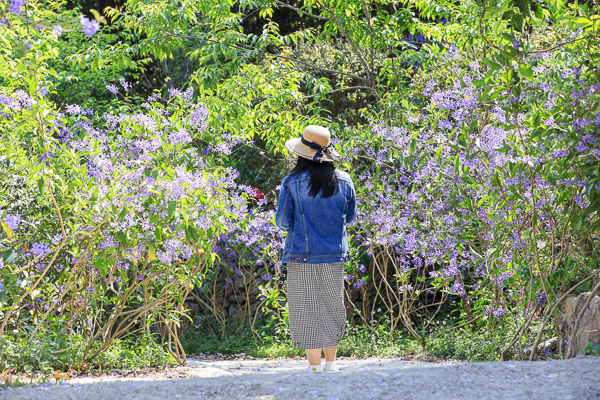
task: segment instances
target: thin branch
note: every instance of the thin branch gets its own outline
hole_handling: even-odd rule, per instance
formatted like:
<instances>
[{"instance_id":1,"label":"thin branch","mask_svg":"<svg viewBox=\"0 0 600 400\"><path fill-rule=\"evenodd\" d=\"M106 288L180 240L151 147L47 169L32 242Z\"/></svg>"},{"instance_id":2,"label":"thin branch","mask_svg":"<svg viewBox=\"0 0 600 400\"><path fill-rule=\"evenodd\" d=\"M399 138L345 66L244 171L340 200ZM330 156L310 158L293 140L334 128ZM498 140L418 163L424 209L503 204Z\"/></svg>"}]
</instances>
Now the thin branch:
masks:
<instances>
[{"instance_id":1,"label":"thin branch","mask_svg":"<svg viewBox=\"0 0 600 400\"><path fill-rule=\"evenodd\" d=\"M538 330L537 335L532 347L532 351L530 355L530 361L532 361L536 351L543 332L545 326L553 314L556 308L563 300L580 286L586 282L594 278L597 275L593 274L587 278L580 282L565 293L559 299L555 301L552 307L548 313L546 317L540 326Z\"/></svg>"},{"instance_id":2,"label":"thin branch","mask_svg":"<svg viewBox=\"0 0 600 400\"><path fill-rule=\"evenodd\" d=\"M291 9L298 12L310 17L323 20L331 20L331 18L329 17L325 17L313 14L310 13L303 10L282 2L276 0L276 3L280 6Z\"/></svg>"},{"instance_id":3,"label":"thin branch","mask_svg":"<svg viewBox=\"0 0 600 400\"><path fill-rule=\"evenodd\" d=\"M362 54L355 43L351 38L337 17L335 13L335 4L333 9L325 7L323 8L330 14L332 19L334 20L340 31L346 39L350 44L358 58L363 67L367 73L369 78L368 81L372 85L372 72Z\"/></svg>"},{"instance_id":4,"label":"thin branch","mask_svg":"<svg viewBox=\"0 0 600 400\"><path fill-rule=\"evenodd\" d=\"M304 100L304 99L308 99L323 95L327 95L329 94L343 91L348 90L360 89L373 90L373 88L369 86L354 86L350 87L337 89L324 93L316 94L302 97L301 99Z\"/></svg>"},{"instance_id":5,"label":"thin branch","mask_svg":"<svg viewBox=\"0 0 600 400\"><path fill-rule=\"evenodd\" d=\"M514 52L505 50L495 45L489 41L483 32L483 27L482 22L486 12L486 7L485 0L482 0L482 12L481 12L478 24L479 26L479 32L482 38L483 38L487 45L495 49L504 54L509 54L515 56L524 56L530 54L543 53L554 50L567 44L574 43L578 41L594 37L593 35L584 36L584 37L564 42L558 44L553 47L547 49L537 50L522 52Z\"/></svg>"},{"instance_id":6,"label":"thin branch","mask_svg":"<svg viewBox=\"0 0 600 400\"><path fill-rule=\"evenodd\" d=\"M363 5L367 24L369 30L370 42L370 51L371 63L370 68L371 66L371 71L374 71L374 47L373 32L371 24L370 12L365 1L363 0L362 1Z\"/></svg>"},{"instance_id":7,"label":"thin branch","mask_svg":"<svg viewBox=\"0 0 600 400\"><path fill-rule=\"evenodd\" d=\"M194 39L205 40L217 44L221 44L228 47L233 48L240 50L247 51L256 51L261 54L267 56L287 60L296 63L301 64L308 67L326 72L348 76L365 82L369 82L369 79L364 78L357 75L352 74L320 67L307 63L303 61L292 58L255 49L251 49L244 47L230 44L223 42L217 40L193 36L180 35L172 34L169 34L157 37L145 39L144 41L154 40L158 40L163 38L172 37L188 39Z\"/></svg>"}]
</instances>

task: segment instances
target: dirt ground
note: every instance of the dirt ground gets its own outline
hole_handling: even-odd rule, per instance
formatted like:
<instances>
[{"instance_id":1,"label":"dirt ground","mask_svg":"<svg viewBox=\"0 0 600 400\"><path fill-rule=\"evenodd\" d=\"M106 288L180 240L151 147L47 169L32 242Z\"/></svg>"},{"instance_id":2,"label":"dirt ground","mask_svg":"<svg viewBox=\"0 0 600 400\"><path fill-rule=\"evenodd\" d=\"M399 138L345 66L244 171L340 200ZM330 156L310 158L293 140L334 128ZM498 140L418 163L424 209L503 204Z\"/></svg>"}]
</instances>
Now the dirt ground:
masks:
<instances>
[{"instance_id":1,"label":"dirt ground","mask_svg":"<svg viewBox=\"0 0 600 400\"><path fill-rule=\"evenodd\" d=\"M573 400L600 399L600 358L582 357L577 359L533 362L495 362L473 363L441 362L432 363L408 361L393 358L339 359L340 371L331 373L305 373L307 362L301 359L271 360L212 360L190 359L187 365L159 373L116 372L111 375L80 377L65 382L49 383L38 387L6 390L0 394L0 399L90 400L109 399L180 399L221 400L230 399L281 400L343 400L366 399L396 400L437 399L533 399L548 400L552 399Z\"/></svg>"}]
</instances>

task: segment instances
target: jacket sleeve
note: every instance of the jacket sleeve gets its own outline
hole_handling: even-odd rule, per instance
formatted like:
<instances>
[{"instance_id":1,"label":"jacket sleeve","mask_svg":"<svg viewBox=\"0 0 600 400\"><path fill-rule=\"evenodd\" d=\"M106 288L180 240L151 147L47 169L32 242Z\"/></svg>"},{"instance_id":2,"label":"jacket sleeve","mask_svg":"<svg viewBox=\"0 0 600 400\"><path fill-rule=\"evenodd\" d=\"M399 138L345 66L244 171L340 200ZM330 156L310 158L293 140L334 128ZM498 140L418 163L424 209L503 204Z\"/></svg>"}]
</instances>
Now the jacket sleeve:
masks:
<instances>
[{"instance_id":1,"label":"jacket sleeve","mask_svg":"<svg viewBox=\"0 0 600 400\"><path fill-rule=\"evenodd\" d=\"M276 225L283 231L289 231L293 221L294 212L294 208L293 199L288 186L287 185L287 177L282 182L279 196L278 201L278 207L276 215Z\"/></svg>"},{"instance_id":2,"label":"jacket sleeve","mask_svg":"<svg viewBox=\"0 0 600 400\"><path fill-rule=\"evenodd\" d=\"M346 223L347 225L351 224L354 220L356 215L356 195L354 186L352 182L349 182L348 185L349 186L347 194L348 210L346 217Z\"/></svg>"}]
</instances>

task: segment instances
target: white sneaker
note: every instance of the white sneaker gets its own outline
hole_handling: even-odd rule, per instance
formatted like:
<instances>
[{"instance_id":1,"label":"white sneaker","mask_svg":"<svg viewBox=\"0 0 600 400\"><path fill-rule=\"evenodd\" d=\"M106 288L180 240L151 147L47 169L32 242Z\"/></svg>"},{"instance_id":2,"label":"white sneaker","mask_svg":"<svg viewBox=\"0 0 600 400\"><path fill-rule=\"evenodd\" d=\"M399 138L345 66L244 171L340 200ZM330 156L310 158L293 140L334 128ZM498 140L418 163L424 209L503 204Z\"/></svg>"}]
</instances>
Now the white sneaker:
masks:
<instances>
[{"instance_id":1,"label":"white sneaker","mask_svg":"<svg viewBox=\"0 0 600 400\"><path fill-rule=\"evenodd\" d=\"M338 367L337 366L336 361L327 361L323 370L327 372L334 372L338 371Z\"/></svg>"},{"instance_id":2,"label":"white sneaker","mask_svg":"<svg viewBox=\"0 0 600 400\"><path fill-rule=\"evenodd\" d=\"M309 365L308 369L306 370L309 372L323 372L323 367L320 363L319 365Z\"/></svg>"}]
</instances>

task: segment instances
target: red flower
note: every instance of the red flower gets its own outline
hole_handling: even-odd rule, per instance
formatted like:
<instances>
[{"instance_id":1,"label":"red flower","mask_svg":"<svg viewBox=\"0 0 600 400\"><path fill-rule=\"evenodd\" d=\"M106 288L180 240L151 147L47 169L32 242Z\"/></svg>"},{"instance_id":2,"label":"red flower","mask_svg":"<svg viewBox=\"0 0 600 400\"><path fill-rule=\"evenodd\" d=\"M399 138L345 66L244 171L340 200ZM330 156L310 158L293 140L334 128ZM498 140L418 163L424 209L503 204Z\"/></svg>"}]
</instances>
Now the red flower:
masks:
<instances>
[{"instance_id":1,"label":"red flower","mask_svg":"<svg viewBox=\"0 0 600 400\"><path fill-rule=\"evenodd\" d=\"M254 198L257 200L259 200L263 197L265 196L263 192L259 189L254 189L254 192L252 196Z\"/></svg>"}]
</instances>

